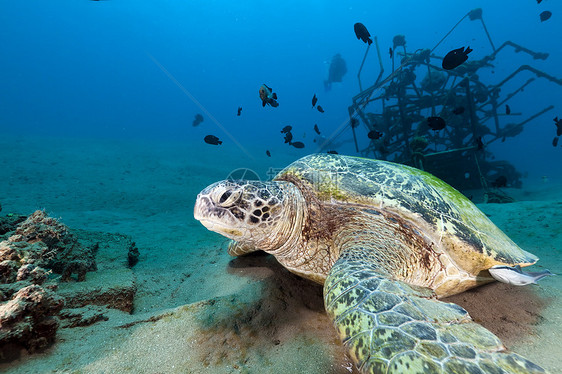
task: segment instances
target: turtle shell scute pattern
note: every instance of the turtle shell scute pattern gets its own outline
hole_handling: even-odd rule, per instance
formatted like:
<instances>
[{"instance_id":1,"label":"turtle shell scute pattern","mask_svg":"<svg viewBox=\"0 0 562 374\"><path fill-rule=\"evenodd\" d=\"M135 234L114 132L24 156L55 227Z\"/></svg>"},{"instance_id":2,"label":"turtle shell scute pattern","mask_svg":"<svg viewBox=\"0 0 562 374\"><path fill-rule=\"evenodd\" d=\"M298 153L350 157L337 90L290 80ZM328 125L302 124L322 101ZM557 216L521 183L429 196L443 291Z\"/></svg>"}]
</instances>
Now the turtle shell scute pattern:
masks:
<instances>
[{"instance_id":1,"label":"turtle shell scute pattern","mask_svg":"<svg viewBox=\"0 0 562 374\"><path fill-rule=\"evenodd\" d=\"M324 201L357 204L390 210L415 222L422 220L441 236L466 243L472 250L494 259L499 263L512 264L528 264L536 262L537 258L521 249L498 228L466 197L443 181L421 170L403 165L379 160L328 154L313 154L296 161L279 173L275 180L285 180L290 176L297 179L316 191L319 198Z\"/></svg>"}]
</instances>

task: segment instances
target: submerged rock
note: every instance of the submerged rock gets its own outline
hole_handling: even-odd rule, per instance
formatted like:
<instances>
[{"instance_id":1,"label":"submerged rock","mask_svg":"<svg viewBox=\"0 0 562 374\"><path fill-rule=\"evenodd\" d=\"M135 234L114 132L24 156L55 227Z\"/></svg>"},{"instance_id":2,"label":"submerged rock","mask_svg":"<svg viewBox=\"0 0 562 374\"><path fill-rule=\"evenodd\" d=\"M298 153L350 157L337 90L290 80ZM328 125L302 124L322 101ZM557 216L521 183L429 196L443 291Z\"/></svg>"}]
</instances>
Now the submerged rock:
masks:
<instances>
[{"instance_id":1,"label":"submerged rock","mask_svg":"<svg viewBox=\"0 0 562 374\"><path fill-rule=\"evenodd\" d=\"M59 320L56 316L64 305L64 300L53 292L38 285L29 285L16 292L9 301L0 305L0 362L17 357L19 346L26 348L31 353L46 347L54 341L59 324Z\"/></svg>"},{"instance_id":2,"label":"submerged rock","mask_svg":"<svg viewBox=\"0 0 562 374\"><path fill-rule=\"evenodd\" d=\"M63 275L62 281L69 281L72 274L77 274L77 281L84 281L86 272L96 270L95 253L97 249L95 245L87 248L79 244L76 236L71 233L67 226L56 219L48 216L44 211L37 210L23 222L17 226L15 234L9 237L8 242L15 247L19 260L23 263L29 263L49 269L56 273Z\"/></svg>"},{"instance_id":3,"label":"submerged rock","mask_svg":"<svg viewBox=\"0 0 562 374\"><path fill-rule=\"evenodd\" d=\"M0 220L0 227L5 230L0 235L7 240L0 241L0 362L16 359L23 347L31 353L49 346L55 341L56 332L59 327L59 313L63 308L82 308L60 314L67 321L66 326L70 327L83 326L107 319L100 311L92 314L90 305L96 305L102 308L110 307L131 313L136 288L132 271L128 267L130 260L129 250L137 248L129 237L118 234L93 233L80 230L72 232L58 220L38 210L26 218L21 216L7 217ZM99 267L95 258L100 258L103 262Z\"/></svg>"}]
</instances>

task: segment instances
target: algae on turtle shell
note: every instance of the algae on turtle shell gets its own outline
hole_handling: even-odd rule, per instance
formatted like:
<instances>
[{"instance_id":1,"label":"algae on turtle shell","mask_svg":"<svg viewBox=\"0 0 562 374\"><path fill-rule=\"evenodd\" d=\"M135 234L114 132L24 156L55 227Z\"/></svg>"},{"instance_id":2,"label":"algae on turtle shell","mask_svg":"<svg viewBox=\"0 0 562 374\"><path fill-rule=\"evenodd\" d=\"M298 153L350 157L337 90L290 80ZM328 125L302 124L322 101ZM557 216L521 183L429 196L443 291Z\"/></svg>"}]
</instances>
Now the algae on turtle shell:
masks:
<instances>
[{"instance_id":1,"label":"algae on turtle shell","mask_svg":"<svg viewBox=\"0 0 562 374\"><path fill-rule=\"evenodd\" d=\"M235 255L260 250L273 254L281 264L294 273L324 285L325 307L341 338L359 369L364 373L397 372L439 373L446 372L475 372L544 373L543 369L518 355L508 352L496 336L473 321L461 306L437 300L494 280L486 270L495 265L528 266L538 261L535 256L521 249L498 228L468 199L444 182L425 172L406 166L383 161L329 154L314 154L296 161L278 174L272 182L244 181L222 181L207 187L197 197L194 215L206 227L235 241L228 252Z\"/></svg>"}]
</instances>

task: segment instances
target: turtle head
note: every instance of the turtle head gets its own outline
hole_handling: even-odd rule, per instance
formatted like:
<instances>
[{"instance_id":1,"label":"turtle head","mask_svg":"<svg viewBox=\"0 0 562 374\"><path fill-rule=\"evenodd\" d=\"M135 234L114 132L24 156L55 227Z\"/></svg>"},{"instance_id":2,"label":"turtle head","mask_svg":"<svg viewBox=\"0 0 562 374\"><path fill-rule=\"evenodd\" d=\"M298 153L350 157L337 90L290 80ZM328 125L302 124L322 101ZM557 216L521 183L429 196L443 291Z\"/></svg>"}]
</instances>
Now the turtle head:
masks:
<instances>
[{"instance_id":1,"label":"turtle head","mask_svg":"<svg viewBox=\"0 0 562 374\"><path fill-rule=\"evenodd\" d=\"M295 186L290 183L273 181L269 182L225 180L212 184L198 194L194 210L194 217L198 220L208 229L216 232L237 242L249 244L263 250L274 250L287 240L287 235L291 228L291 223L295 223L294 219L295 213L298 209L292 207L292 201L300 201L294 198L294 193L299 193Z\"/></svg>"}]
</instances>

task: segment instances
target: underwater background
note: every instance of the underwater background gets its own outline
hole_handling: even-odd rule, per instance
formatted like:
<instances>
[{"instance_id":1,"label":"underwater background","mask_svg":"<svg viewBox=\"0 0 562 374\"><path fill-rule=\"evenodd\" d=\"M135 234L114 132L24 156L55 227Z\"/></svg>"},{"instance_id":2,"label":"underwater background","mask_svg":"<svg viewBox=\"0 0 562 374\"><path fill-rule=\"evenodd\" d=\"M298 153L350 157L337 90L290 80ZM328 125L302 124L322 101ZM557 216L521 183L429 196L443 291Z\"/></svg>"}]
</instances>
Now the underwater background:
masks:
<instances>
[{"instance_id":1,"label":"underwater background","mask_svg":"<svg viewBox=\"0 0 562 374\"><path fill-rule=\"evenodd\" d=\"M359 92L356 76L367 45L354 38L353 23L362 22L379 41L383 56L397 34L405 35L408 49L433 48L461 17L474 8L482 7L484 19L495 46L510 40L532 50L550 54L546 60L533 60L531 56L507 48L499 56L485 81L498 82L525 63L555 76L560 74L562 52L556 41L562 27L558 19L560 3L523 1L514 6L510 1L480 2L435 2L398 1L368 4L358 2L322 1L269 3L246 1L235 4L220 1L196 2L163 1L157 2L102 1L3 2L0 15L2 43L0 106L0 125L5 135L74 137L83 138L169 140L200 144L205 134L214 134L232 144L232 140L207 115L212 115L243 147L260 146L266 149L282 143L278 131L287 124L310 136L314 122L328 135L349 119L347 109L353 96ZM521 135L501 144L493 143L491 151L501 159L505 158L532 174L559 175L560 167L558 150L551 146L557 108L527 124ZM459 46L470 46L473 50L469 59L479 59L493 52L479 21L466 20L433 51L440 56ZM561 86L543 79L538 79L509 102L511 108L524 116L560 102ZM331 58L339 52L347 63L348 74L327 93L322 89ZM279 108L262 108L256 92L263 82L279 94ZM371 51L362 74L363 82L373 82L379 72L375 52ZM327 113L310 110L310 99L315 92ZM204 124L194 129L190 124L197 112L207 118ZM554 14L547 22L540 22L539 15L545 9ZM533 74L523 73L513 86L521 84ZM315 151L309 146L293 154L297 156ZM390 59L384 57L386 76L390 71ZM346 153L354 153L353 144L347 144ZM239 119L235 114L238 106L244 107ZM208 152L221 152L209 146ZM252 156L262 158L264 151Z\"/></svg>"},{"instance_id":2,"label":"underwater background","mask_svg":"<svg viewBox=\"0 0 562 374\"><path fill-rule=\"evenodd\" d=\"M433 48L466 13L481 7L486 27L496 48L508 39L533 51L549 53L544 61L507 47L479 77L488 84L498 83L524 64L562 80L562 4L555 1L424 1L365 2L361 1L159 1L101 0L0 1L0 214L30 214L40 208L72 228L129 235L140 249L140 261L133 269L136 292L132 314L113 310L101 311L108 319L85 327L60 328L53 348L0 365L0 372L202 372L349 372L353 370L322 307L321 290L298 279L267 258L232 263L226 252L227 241L193 219L193 207L198 191L243 167L265 179L298 158L321 150L315 142L314 124L340 144L338 153L357 156L347 111L359 89L357 74L368 46L354 35L353 24L361 21L380 45L386 78L392 70L388 50L395 35L404 34L409 52L422 48ZM519 122L551 105L555 107L527 123L521 133L486 147L498 160L508 160L523 175L521 188L504 188L517 203L477 205L521 247L540 256L539 266L562 274L562 144L552 145L557 130L553 118L562 118L562 86L525 71L501 88L503 97L533 77L537 79L508 101L516 119L501 118L501 122ZM498 334L507 346L555 373L562 370L556 354L562 350L562 285L558 277L547 277L538 287L512 291L503 285L467 295L463 305L477 321ZM493 51L480 22L465 20L432 52L440 56L462 46L473 48L468 61L481 59ZM381 69L372 45L360 77L364 88L374 83ZM338 54L346 61L347 73L327 91L324 86L333 56ZM265 83L278 95L279 107L263 106L257 91ZM239 331L234 319L248 320L247 310L271 311ZM285 144L280 130L288 124L304 149ZM364 126L357 129L358 147L363 150L370 142ZM205 144L206 135L217 135L222 145ZM283 326L268 331L266 320L277 319ZM310 107L314 93L325 113ZM191 125L197 113L205 119L198 126ZM541 23L540 13L552 11L551 18ZM489 309L499 298L501 306ZM294 296L288 289L307 296Z\"/></svg>"}]
</instances>

